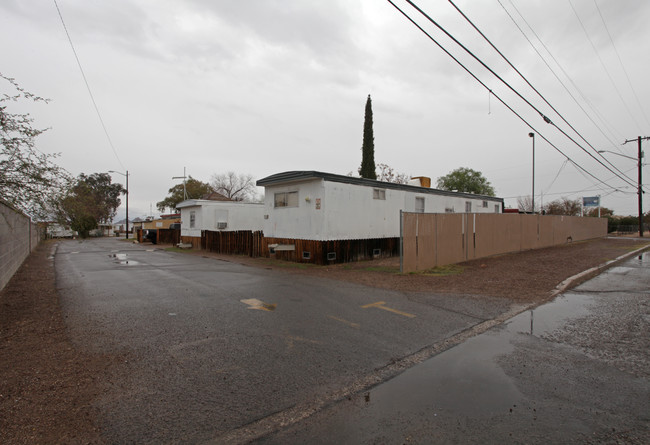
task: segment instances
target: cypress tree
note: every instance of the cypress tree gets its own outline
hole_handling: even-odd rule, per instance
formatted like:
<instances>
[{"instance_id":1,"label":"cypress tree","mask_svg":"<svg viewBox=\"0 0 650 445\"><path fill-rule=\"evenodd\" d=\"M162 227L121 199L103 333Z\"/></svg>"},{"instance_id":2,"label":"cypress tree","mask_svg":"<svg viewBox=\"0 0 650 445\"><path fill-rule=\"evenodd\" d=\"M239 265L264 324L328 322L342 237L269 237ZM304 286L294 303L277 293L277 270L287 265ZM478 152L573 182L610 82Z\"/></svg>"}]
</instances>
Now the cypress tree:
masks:
<instances>
[{"instance_id":1,"label":"cypress tree","mask_svg":"<svg viewBox=\"0 0 650 445\"><path fill-rule=\"evenodd\" d=\"M376 169L374 158L374 144L373 123L372 106L371 97L369 94L368 96L365 108L364 125L363 135L362 156L362 161L359 173L362 178L375 179L377 178L375 169Z\"/></svg>"}]
</instances>

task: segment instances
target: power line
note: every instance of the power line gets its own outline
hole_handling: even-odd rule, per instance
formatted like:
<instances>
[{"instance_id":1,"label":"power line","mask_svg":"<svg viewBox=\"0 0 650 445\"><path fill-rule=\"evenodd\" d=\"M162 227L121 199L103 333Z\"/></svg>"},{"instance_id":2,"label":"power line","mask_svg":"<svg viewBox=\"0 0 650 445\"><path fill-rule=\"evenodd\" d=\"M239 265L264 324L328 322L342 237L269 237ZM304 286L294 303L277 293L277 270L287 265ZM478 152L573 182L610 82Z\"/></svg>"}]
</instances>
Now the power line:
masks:
<instances>
[{"instance_id":1,"label":"power line","mask_svg":"<svg viewBox=\"0 0 650 445\"><path fill-rule=\"evenodd\" d=\"M545 115L502 78L466 47L427 14L410 0L404 0L446 35L486 69L504 84L522 100L540 115L544 121L554 127L591 157L608 170L617 175L621 179L627 182L632 180L624 176L619 175L583 147L569 135L556 125ZM388 0L393 6L426 35L438 46L490 92L501 102L532 129L535 128L509 106L495 93L490 89L475 75L409 16L395 4L392 0ZM569 157L540 133L542 138L567 158ZM595 179L598 180L595 176L580 166L580 168ZM571 162L578 166L572 159Z\"/></svg>"},{"instance_id":2,"label":"power line","mask_svg":"<svg viewBox=\"0 0 650 445\"><path fill-rule=\"evenodd\" d=\"M637 93L634 88L624 64L615 44L611 34L608 27L606 23L603 15L596 1L594 0L594 4L599 14L610 41L619 61L619 62L634 96L638 106L646 121L650 126L650 121L640 101Z\"/></svg>"},{"instance_id":3,"label":"power line","mask_svg":"<svg viewBox=\"0 0 650 445\"><path fill-rule=\"evenodd\" d=\"M610 81L622 103L624 107L634 122L637 126L640 132L643 132L638 122L632 113L627 104L623 98L621 93L611 75L604 62L601 57L599 52L592 40L589 34L571 0L568 0L569 3L584 32L587 39L591 45L602 67Z\"/></svg>"},{"instance_id":4,"label":"power line","mask_svg":"<svg viewBox=\"0 0 650 445\"><path fill-rule=\"evenodd\" d=\"M542 40L513 2L509 0L511 5L554 62L578 93L582 99L593 112L610 134L612 138L604 133L603 129L597 124L576 98L570 90L531 41L515 19L505 7L500 0L497 1L513 23L557 80L585 115L600 132L610 143L612 147L621 152L621 150L613 139L620 139L622 135L615 135L615 130L585 95Z\"/></svg>"},{"instance_id":5,"label":"power line","mask_svg":"<svg viewBox=\"0 0 650 445\"><path fill-rule=\"evenodd\" d=\"M463 12L452 0L448 0L449 2L463 17L488 43L507 63L526 83L572 130L596 153L617 171L622 174L622 172L592 146L564 117L528 80L510 61L487 37ZM549 122L554 126L557 127L554 123ZM558 128L562 133L566 135L562 130Z\"/></svg>"},{"instance_id":6,"label":"power line","mask_svg":"<svg viewBox=\"0 0 650 445\"><path fill-rule=\"evenodd\" d=\"M100 112L91 90L80 61L67 28L56 0L53 0L62 24L69 42L80 71L94 107L109 144L116 158L122 169L126 169L119 156L113 144L103 120Z\"/></svg>"}]
</instances>

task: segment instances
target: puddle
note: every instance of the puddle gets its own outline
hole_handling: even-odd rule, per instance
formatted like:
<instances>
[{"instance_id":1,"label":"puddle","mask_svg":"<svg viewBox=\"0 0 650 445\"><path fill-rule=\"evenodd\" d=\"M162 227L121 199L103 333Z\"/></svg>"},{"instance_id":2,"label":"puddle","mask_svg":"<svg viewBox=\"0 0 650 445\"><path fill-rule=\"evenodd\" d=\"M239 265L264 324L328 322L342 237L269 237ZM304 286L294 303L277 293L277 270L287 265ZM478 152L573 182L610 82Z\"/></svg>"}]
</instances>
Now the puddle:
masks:
<instances>
[{"instance_id":1,"label":"puddle","mask_svg":"<svg viewBox=\"0 0 650 445\"><path fill-rule=\"evenodd\" d=\"M517 315L501 328L493 329L439 354L408 370L389 382L374 389L366 403L376 414L390 416L392 412L422 412L443 418L458 415L477 417L488 417L500 413L511 412L523 398L511 377L507 375L498 363L497 358L514 350L512 340L514 336L523 334L541 337L562 327L570 320L588 315L595 298L589 295L569 294L560 296L551 302L532 310Z\"/></svg>"},{"instance_id":2,"label":"puddle","mask_svg":"<svg viewBox=\"0 0 650 445\"><path fill-rule=\"evenodd\" d=\"M127 254L121 254L117 253L117 254L110 255L111 257L116 259L116 263L124 265L130 265L128 266L138 265L141 263L140 262L133 260L129 259Z\"/></svg>"},{"instance_id":3,"label":"puddle","mask_svg":"<svg viewBox=\"0 0 650 445\"><path fill-rule=\"evenodd\" d=\"M564 294L559 296L551 302L538 307L532 310L524 312L516 316L506 323L506 329L511 333L522 333L540 337L553 331L561 327L570 319L580 318L589 314L589 308L594 301L594 297L590 295L576 294Z\"/></svg>"},{"instance_id":4,"label":"puddle","mask_svg":"<svg viewBox=\"0 0 650 445\"><path fill-rule=\"evenodd\" d=\"M510 352L514 348L510 345L509 336L501 331L475 337L402 373L399 377L371 391L372 397L366 402L373 407L373 413L380 412L390 417L392 412L419 412L434 416L451 417L460 414L478 417L489 417L497 413L507 412L523 397L517 387L494 360L496 356Z\"/></svg>"}]
</instances>

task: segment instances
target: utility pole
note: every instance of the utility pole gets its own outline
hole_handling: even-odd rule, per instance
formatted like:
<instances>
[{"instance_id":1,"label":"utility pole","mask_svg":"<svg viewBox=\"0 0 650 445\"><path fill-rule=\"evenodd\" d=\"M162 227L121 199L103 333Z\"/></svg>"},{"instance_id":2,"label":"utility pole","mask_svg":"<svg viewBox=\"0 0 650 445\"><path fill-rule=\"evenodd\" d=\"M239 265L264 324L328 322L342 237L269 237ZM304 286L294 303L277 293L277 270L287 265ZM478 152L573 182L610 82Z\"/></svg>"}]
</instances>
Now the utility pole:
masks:
<instances>
[{"instance_id":1,"label":"utility pole","mask_svg":"<svg viewBox=\"0 0 650 445\"><path fill-rule=\"evenodd\" d=\"M643 193L642 178L642 161L644 155L642 149L642 140L646 140L650 139L650 137L645 137L639 136L636 140L638 143L638 200L639 236L643 238L643 214L642 197ZM630 140L626 140L623 145L630 142L634 142L635 138Z\"/></svg>"},{"instance_id":2,"label":"utility pole","mask_svg":"<svg viewBox=\"0 0 650 445\"><path fill-rule=\"evenodd\" d=\"M184 166L184 172L182 177L172 177L172 179L183 179L183 199L186 200L187 200L186 186L186 169Z\"/></svg>"}]
</instances>

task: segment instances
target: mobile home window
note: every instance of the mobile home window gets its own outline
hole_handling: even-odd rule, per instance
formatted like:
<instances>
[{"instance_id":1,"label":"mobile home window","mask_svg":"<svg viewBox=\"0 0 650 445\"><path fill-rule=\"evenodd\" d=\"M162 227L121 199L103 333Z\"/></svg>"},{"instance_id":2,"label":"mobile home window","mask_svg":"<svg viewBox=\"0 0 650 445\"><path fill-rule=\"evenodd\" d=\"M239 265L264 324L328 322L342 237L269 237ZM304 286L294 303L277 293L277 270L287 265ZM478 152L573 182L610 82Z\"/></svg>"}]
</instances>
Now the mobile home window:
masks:
<instances>
[{"instance_id":1,"label":"mobile home window","mask_svg":"<svg viewBox=\"0 0 650 445\"><path fill-rule=\"evenodd\" d=\"M385 189L373 189L373 199L381 200L385 200L386 198L386 193Z\"/></svg>"},{"instance_id":2,"label":"mobile home window","mask_svg":"<svg viewBox=\"0 0 650 445\"><path fill-rule=\"evenodd\" d=\"M467 213L471 213L472 211L472 202L470 201L466 201L465 206L465 212Z\"/></svg>"},{"instance_id":3,"label":"mobile home window","mask_svg":"<svg viewBox=\"0 0 650 445\"><path fill-rule=\"evenodd\" d=\"M196 216L196 212L194 211L190 211L190 228L195 228Z\"/></svg>"},{"instance_id":4,"label":"mobile home window","mask_svg":"<svg viewBox=\"0 0 650 445\"><path fill-rule=\"evenodd\" d=\"M500 213L500 206L498 205L494 205L494 212L496 213Z\"/></svg>"},{"instance_id":5,"label":"mobile home window","mask_svg":"<svg viewBox=\"0 0 650 445\"><path fill-rule=\"evenodd\" d=\"M290 192L283 192L275 193L274 198L274 208L283 207L298 207L298 191L292 191Z\"/></svg>"},{"instance_id":6,"label":"mobile home window","mask_svg":"<svg viewBox=\"0 0 650 445\"><path fill-rule=\"evenodd\" d=\"M445 209L445 213L455 213L454 207L446 207Z\"/></svg>"},{"instance_id":7,"label":"mobile home window","mask_svg":"<svg viewBox=\"0 0 650 445\"><path fill-rule=\"evenodd\" d=\"M482 203L482 207L484 208L488 208L488 201L483 201Z\"/></svg>"},{"instance_id":8,"label":"mobile home window","mask_svg":"<svg viewBox=\"0 0 650 445\"><path fill-rule=\"evenodd\" d=\"M424 213L425 209L425 198L423 197L416 197L415 200L415 212L418 213Z\"/></svg>"}]
</instances>

